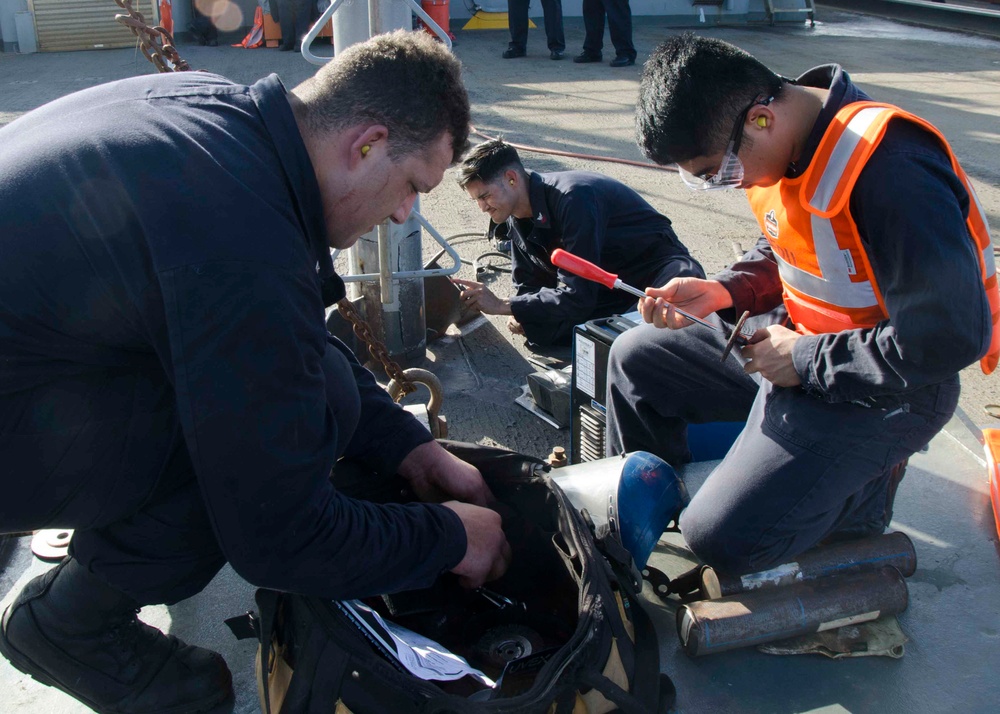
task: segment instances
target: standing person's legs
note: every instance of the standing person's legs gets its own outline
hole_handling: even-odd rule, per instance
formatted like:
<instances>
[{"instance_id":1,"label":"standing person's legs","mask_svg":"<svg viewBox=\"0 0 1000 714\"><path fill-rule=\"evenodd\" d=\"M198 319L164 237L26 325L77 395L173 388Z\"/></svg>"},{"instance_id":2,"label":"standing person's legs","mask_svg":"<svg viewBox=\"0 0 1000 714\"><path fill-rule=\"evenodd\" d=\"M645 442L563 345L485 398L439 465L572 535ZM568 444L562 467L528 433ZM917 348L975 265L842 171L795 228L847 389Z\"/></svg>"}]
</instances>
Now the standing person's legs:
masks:
<instances>
[{"instance_id":1,"label":"standing person's legs","mask_svg":"<svg viewBox=\"0 0 1000 714\"><path fill-rule=\"evenodd\" d=\"M742 363L734 350L725 361L721 360L727 338L721 333L696 324L680 330L660 329L644 324L621 334L613 343L608 362L607 419L607 452L609 456L640 450L652 452L676 467L691 460L687 442L687 424L720 421L744 421L749 412L758 388L758 382L744 373ZM752 328L783 321L783 310L748 320ZM728 330L733 329L712 314L707 320Z\"/></svg>"},{"instance_id":2,"label":"standing person's legs","mask_svg":"<svg viewBox=\"0 0 1000 714\"><path fill-rule=\"evenodd\" d=\"M275 0L279 5L279 22L281 29L282 42L279 49L285 51L297 51L303 37L308 30L311 16L310 9L310 0Z\"/></svg>"},{"instance_id":3,"label":"standing person's legs","mask_svg":"<svg viewBox=\"0 0 1000 714\"><path fill-rule=\"evenodd\" d=\"M612 43L616 50L616 58L634 61L637 55L632 38L632 18L629 0L603 0L608 22L610 38Z\"/></svg>"},{"instance_id":4,"label":"standing person's legs","mask_svg":"<svg viewBox=\"0 0 1000 714\"><path fill-rule=\"evenodd\" d=\"M200 10L197 2L191 2L191 30L197 41L202 45L217 46L218 31L211 19Z\"/></svg>"},{"instance_id":5,"label":"standing person's legs","mask_svg":"<svg viewBox=\"0 0 1000 714\"><path fill-rule=\"evenodd\" d=\"M313 22L316 11L315 0L295 0L296 4L296 19L295 23L296 43L296 48L300 47L303 39L308 32Z\"/></svg>"},{"instance_id":6,"label":"standing person's legs","mask_svg":"<svg viewBox=\"0 0 1000 714\"><path fill-rule=\"evenodd\" d=\"M507 58L524 55L526 48L528 29L528 22L529 0L508 0L508 22L511 38L508 49L503 56Z\"/></svg>"},{"instance_id":7,"label":"standing person's legs","mask_svg":"<svg viewBox=\"0 0 1000 714\"><path fill-rule=\"evenodd\" d=\"M690 548L703 561L725 572L740 573L770 568L789 559L847 528L855 536L880 533L888 523L895 488L894 467L924 446L944 426L956 408L959 390L957 381L925 388L904 396L878 398L870 407L852 403L827 403L796 388L779 388L764 382L745 429L728 454L695 495L680 519L681 532Z\"/></svg>"},{"instance_id":8,"label":"standing person's legs","mask_svg":"<svg viewBox=\"0 0 1000 714\"><path fill-rule=\"evenodd\" d=\"M563 18L561 0L541 0L544 17L544 22L547 39L547 46L550 51L563 52L566 47L563 24Z\"/></svg>"},{"instance_id":9,"label":"standing person's legs","mask_svg":"<svg viewBox=\"0 0 1000 714\"><path fill-rule=\"evenodd\" d=\"M574 60L582 61L600 61L602 57L603 39L605 26L604 7L602 0L582 0L582 12L585 28L585 39L583 45L583 53Z\"/></svg>"}]
</instances>

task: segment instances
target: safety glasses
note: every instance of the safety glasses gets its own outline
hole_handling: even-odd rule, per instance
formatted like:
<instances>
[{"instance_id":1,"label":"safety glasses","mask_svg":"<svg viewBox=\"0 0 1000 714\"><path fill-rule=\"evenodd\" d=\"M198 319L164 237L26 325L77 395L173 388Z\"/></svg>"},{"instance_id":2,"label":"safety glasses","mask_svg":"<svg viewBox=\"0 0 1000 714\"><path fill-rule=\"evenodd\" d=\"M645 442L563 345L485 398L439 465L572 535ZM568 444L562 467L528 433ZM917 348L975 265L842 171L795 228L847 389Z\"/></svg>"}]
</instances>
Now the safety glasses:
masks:
<instances>
[{"instance_id":1,"label":"safety glasses","mask_svg":"<svg viewBox=\"0 0 1000 714\"><path fill-rule=\"evenodd\" d=\"M743 126L750 110L755 106L759 105L768 106L774 99L774 95L763 99L759 95L741 111L736 121L725 153L719 167L715 172L695 175L678 166L679 174L682 180L690 189L702 191L735 188L740 186L744 177L744 167L738 155L744 132Z\"/></svg>"}]
</instances>

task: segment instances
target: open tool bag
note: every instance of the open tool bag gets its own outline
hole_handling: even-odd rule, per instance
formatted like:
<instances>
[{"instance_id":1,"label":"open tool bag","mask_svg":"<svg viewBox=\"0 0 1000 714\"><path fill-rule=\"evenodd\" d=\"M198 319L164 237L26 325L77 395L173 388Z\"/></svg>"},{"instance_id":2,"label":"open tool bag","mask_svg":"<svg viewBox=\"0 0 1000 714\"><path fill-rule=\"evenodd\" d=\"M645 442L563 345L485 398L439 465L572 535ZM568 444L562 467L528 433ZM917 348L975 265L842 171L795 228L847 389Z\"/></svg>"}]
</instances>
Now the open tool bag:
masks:
<instances>
[{"instance_id":1,"label":"open tool bag","mask_svg":"<svg viewBox=\"0 0 1000 714\"><path fill-rule=\"evenodd\" d=\"M423 714L453 712L568 714L623 712L631 714L666 712L675 701L672 681L660 673L657 638L626 565L602 553L585 518L549 478L542 461L507 451L442 441L445 447L478 467L498 499L514 558L506 575L475 592L461 589L451 574L444 574L432 588L357 601L371 619L373 611L386 621L427 638L464 659L479 673L445 681L423 679L409 672L359 620L357 611L335 601L258 589L254 631L260 641L258 680L263 710L272 714L302 712Z\"/></svg>"}]
</instances>

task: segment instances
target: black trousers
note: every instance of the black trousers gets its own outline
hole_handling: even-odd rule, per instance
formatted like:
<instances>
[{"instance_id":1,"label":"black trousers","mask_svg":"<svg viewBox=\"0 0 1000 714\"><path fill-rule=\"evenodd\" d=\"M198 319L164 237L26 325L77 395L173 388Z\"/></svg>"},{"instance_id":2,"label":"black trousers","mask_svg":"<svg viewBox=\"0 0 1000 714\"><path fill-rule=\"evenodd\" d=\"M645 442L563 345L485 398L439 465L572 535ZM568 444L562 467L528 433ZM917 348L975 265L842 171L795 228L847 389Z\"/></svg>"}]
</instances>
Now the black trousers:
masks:
<instances>
[{"instance_id":1,"label":"black trousers","mask_svg":"<svg viewBox=\"0 0 1000 714\"><path fill-rule=\"evenodd\" d=\"M193 2L191 5L191 31L195 38L204 42L217 40L218 36L218 31L211 18L200 11L197 4Z\"/></svg>"},{"instance_id":2,"label":"black trousers","mask_svg":"<svg viewBox=\"0 0 1000 714\"><path fill-rule=\"evenodd\" d=\"M561 0L541 0L548 49L562 51L566 49L564 34ZM511 37L510 45L521 50L526 49L528 30L530 0L508 0L508 18Z\"/></svg>"},{"instance_id":3,"label":"black trousers","mask_svg":"<svg viewBox=\"0 0 1000 714\"><path fill-rule=\"evenodd\" d=\"M271 0L278 5L278 19L281 30L282 42L282 47L291 48L300 45L303 38L310 28L312 19L312 11L315 6L313 0Z\"/></svg>"},{"instance_id":4,"label":"black trousers","mask_svg":"<svg viewBox=\"0 0 1000 714\"><path fill-rule=\"evenodd\" d=\"M6 492L0 503L0 533L48 528L75 528L69 553L83 565L141 605L174 603L202 591L226 562L213 530L224 525L211 523L177 417L173 392L155 368L147 374L130 370L116 374L106 369L92 376L72 376L50 382L0 403L0 460L5 466L0 478ZM346 400L336 387L355 377L346 357L331 346L325 354L323 368L330 393L328 400L346 446L360 416L357 400ZM370 495L387 485L369 475L342 490L348 495ZM367 494L356 494L350 489L363 483Z\"/></svg>"},{"instance_id":5,"label":"black trousers","mask_svg":"<svg viewBox=\"0 0 1000 714\"><path fill-rule=\"evenodd\" d=\"M608 455L639 450L651 451L675 466L690 460L686 436L687 424L721 421L747 421L742 433L681 514L680 529L689 547L704 562L723 571L737 573L762 570L787 561L831 536L882 532L893 491L892 468L925 446L944 426L957 407L959 389L958 376L939 384L863 402L828 403L796 387L776 387L758 375L747 376L736 352L720 363L725 337L695 324L677 331L643 325L622 334L612 345L608 370ZM783 308L747 321L751 328L784 322Z\"/></svg>"},{"instance_id":6,"label":"black trousers","mask_svg":"<svg viewBox=\"0 0 1000 714\"><path fill-rule=\"evenodd\" d=\"M582 0L582 11L585 27L585 38L583 48L585 53L596 55L602 53L606 14L612 44L616 51L616 56L635 59L637 55L632 38L632 19L629 0Z\"/></svg>"}]
</instances>

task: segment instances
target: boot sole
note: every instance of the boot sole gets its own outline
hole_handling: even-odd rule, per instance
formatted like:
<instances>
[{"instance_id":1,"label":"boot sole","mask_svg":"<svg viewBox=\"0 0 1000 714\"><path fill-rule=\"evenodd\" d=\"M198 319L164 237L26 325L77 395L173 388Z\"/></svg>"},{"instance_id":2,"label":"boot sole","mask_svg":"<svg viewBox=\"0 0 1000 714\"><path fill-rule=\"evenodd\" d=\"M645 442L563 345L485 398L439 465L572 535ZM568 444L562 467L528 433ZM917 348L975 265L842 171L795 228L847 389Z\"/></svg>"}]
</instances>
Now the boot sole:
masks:
<instances>
[{"instance_id":1,"label":"boot sole","mask_svg":"<svg viewBox=\"0 0 1000 714\"><path fill-rule=\"evenodd\" d=\"M6 632L13 604L5 609L0 626L0 653L18 670L41 684L55 688L84 704L100 714L123 714L121 709L103 709L100 705L69 689L56 680L48 676L43 669L14 647L7 638ZM231 685L228 692L221 692L224 696L197 705L187 704L170 709L157 710L148 714L184 714L188 711L192 714L203 714L218 707L233 697Z\"/></svg>"}]
</instances>

